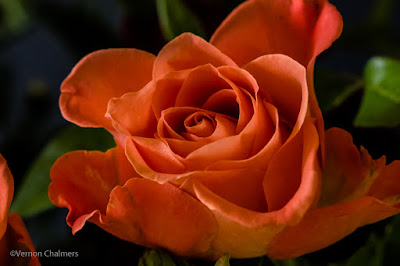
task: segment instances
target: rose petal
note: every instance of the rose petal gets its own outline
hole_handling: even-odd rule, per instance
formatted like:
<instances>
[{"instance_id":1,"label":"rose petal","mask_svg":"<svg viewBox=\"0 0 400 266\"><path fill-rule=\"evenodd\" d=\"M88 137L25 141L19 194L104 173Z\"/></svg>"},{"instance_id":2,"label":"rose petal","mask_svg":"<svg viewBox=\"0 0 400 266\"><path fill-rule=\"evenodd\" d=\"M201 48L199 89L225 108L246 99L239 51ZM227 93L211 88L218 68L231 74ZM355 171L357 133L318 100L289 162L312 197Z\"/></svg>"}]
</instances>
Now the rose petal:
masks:
<instances>
[{"instance_id":1,"label":"rose petal","mask_svg":"<svg viewBox=\"0 0 400 266\"><path fill-rule=\"evenodd\" d=\"M6 231L7 225L7 221L9 209L12 201L14 190L14 184L12 175L7 165L7 163L3 156L0 153L0 210L0 240Z\"/></svg>"},{"instance_id":2,"label":"rose petal","mask_svg":"<svg viewBox=\"0 0 400 266\"><path fill-rule=\"evenodd\" d=\"M221 90L226 89L231 89L231 87L224 79L220 77L218 70L210 64L205 65L197 67L192 70L188 75L184 81L181 88L178 93L176 99L175 106L184 106L201 107L207 100L211 95Z\"/></svg>"},{"instance_id":3,"label":"rose petal","mask_svg":"<svg viewBox=\"0 0 400 266\"><path fill-rule=\"evenodd\" d=\"M257 153L250 157L246 158L242 160L220 160L208 166L206 170L222 170L227 169L250 168L256 168L262 170L266 170L272 157L275 155L286 139L285 135L289 134L282 131L286 131L280 125L279 121L278 112L276 108L272 105L264 101L265 108L271 118L272 122L275 127L274 132L272 136L269 140L267 144Z\"/></svg>"},{"instance_id":4,"label":"rose petal","mask_svg":"<svg viewBox=\"0 0 400 266\"><path fill-rule=\"evenodd\" d=\"M111 121L104 117L107 110L108 101L113 97L118 97L128 92L138 91L151 80L153 65L156 56L146 52L134 49L108 49L94 52L86 56L77 64L69 75L61 85L60 108L65 119L80 126L87 127L104 127L108 129L112 129Z\"/></svg>"},{"instance_id":5,"label":"rose petal","mask_svg":"<svg viewBox=\"0 0 400 266\"><path fill-rule=\"evenodd\" d=\"M155 82L152 81L139 91L127 93L119 98L114 98L109 101L106 117L110 119L114 128L119 132L127 136L146 136L151 137L154 135L157 123L156 118L152 109L151 102L152 96L155 89Z\"/></svg>"},{"instance_id":6,"label":"rose petal","mask_svg":"<svg viewBox=\"0 0 400 266\"><path fill-rule=\"evenodd\" d=\"M324 122L321 109L319 107L314 88L314 68L315 58L310 61L310 62L307 68L307 82L309 90L309 104L310 116L316 119L315 123L320 137L320 155L322 164L324 164L325 160L325 129Z\"/></svg>"},{"instance_id":7,"label":"rose petal","mask_svg":"<svg viewBox=\"0 0 400 266\"><path fill-rule=\"evenodd\" d=\"M171 41L161 49L154 64L153 77L154 79L158 79L170 72L194 68L203 65L210 64L216 67L223 65L237 66L228 56L227 56L222 53L212 45L203 39L190 33L184 33Z\"/></svg>"},{"instance_id":8,"label":"rose petal","mask_svg":"<svg viewBox=\"0 0 400 266\"><path fill-rule=\"evenodd\" d=\"M222 66L218 68L218 70L221 76L232 88L236 94L236 101L239 107L239 116L238 120L236 134L240 133L245 127L247 125L254 114L253 106L255 102L256 95L259 89L257 82L248 72L242 69L231 67Z\"/></svg>"},{"instance_id":9,"label":"rose petal","mask_svg":"<svg viewBox=\"0 0 400 266\"><path fill-rule=\"evenodd\" d=\"M315 187L309 186L305 192L300 192L300 187L309 182L311 184L320 179L317 173L318 167L314 164L318 165L317 152L319 145L319 139L315 127L311 121L306 120L300 132L291 140L284 144L284 145L271 161L267 170L263 184L266 199L268 203L268 211L278 210L284 207L291 208L291 212L295 213L298 212L298 216L302 217L307 209L311 206L311 199L316 197L311 191ZM289 204L291 202L294 204Z\"/></svg>"},{"instance_id":10,"label":"rose petal","mask_svg":"<svg viewBox=\"0 0 400 266\"><path fill-rule=\"evenodd\" d=\"M244 68L251 73L256 80L259 86L262 98L271 99L271 103L279 109L280 119L283 120L293 127L292 136L296 134L302 125L307 112L308 104L308 91L305 68L292 59L284 55L265 55L247 64Z\"/></svg>"},{"instance_id":11,"label":"rose petal","mask_svg":"<svg viewBox=\"0 0 400 266\"><path fill-rule=\"evenodd\" d=\"M76 220L83 215L98 211L101 213L105 213L109 198L109 194L116 185L123 185L129 179L137 175L124 155L124 150L118 147L109 150L105 153L97 151L74 151L66 154L57 160L51 169L50 174L52 181L49 187L49 198L56 206L68 208L70 211L67 217L67 222L73 229L74 233L82 228L86 220Z\"/></svg>"},{"instance_id":12,"label":"rose petal","mask_svg":"<svg viewBox=\"0 0 400 266\"><path fill-rule=\"evenodd\" d=\"M326 49L340 36L342 29L342 19L335 7L324 0L314 0L310 1L298 0L291 1L287 0L271 1L273 0L251 0L245 2L236 8L225 20L219 27L209 41L224 53L229 56L240 66L244 65L258 57L268 54L286 54L302 64L306 67L311 59Z\"/></svg>"},{"instance_id":13,"label":"rose petal","mask_svg":"<svg viewBox=\"0 0 400 266\"><path fill-rule=\"evenodd\" d=\"M262 212L266 212L268 209L264 194L262 183L264 178L265 172L261 170L252 168L243 168L241 169L232 169L220 171L201 171L195 172L188 176L188 180L191 179L196 180L206 187L211 191L222 198L236 205L253 211ZM185 190L186 185L192 181L187 181L180 186L181 189ZM191 191L190 184L187 190Z\"/></svg>"},{"instance_id":14,"label":"rose petal","mask_svg":"<svg viewBox=\"0 0 400 266\"><path fill-rule=\"evenodd\" d=\"M386 203L391 205L400 204L400 181L399 177L400 169L400 161L397 160L388 165L384 168L371 186L368 195L371 195L378 199L382 200Z\"/></svg>"},{"instance_id":15,"label":"rose petal","mask_svg":"<svg viewBox=\"0 0 400 266\"><path fill-rule=\"evenodd\" d=\"M171 72L167 74L157 81L156 88L152 97L152 107L155 115L158 120L161 116L161 112L171 107L174 107L176 102L176 98L186 78L190 74L191 70L186 70L188 71Z\"/></svg>"},{"instance_id":16,"label":"rose petal","mask_svg":"<svg viewBox=\"0 0 400 266\"><path fill-rule=\"evenodd\" d=\"M332 128L326 131L326 160L323 175L322 197L319 204L321 206L325 206L357 199L366 194L375 180L380 174L385 165L385 158L383 157L377 160L373 160L366 150L362 148L360 153L357 148L353 143L352 136L345 130L337 128Z\"/></svg>"},{"instance_id":17,"label":"rose petal","mask_svg":"<svg viewBox=\"0 0 400 266\"><path fill-rule=\"evenodd\" d=\"M344 203L312 210L306 214L300 223L295 226L288 227L275 237L267 250L268 256L275 259L287 259L292 258L324 248L338 241L351 233L359 227L379 221L400 212L400 209L392 207L372 197L367 196L356 200Z\"/></svg>"},{"instance_id":18,"label":"rose petal","mask_svg":"<svg viewBox=\"0 0 400 266\"><path fill-rule=\"evenodd\" d=\"M141 178L132 178L122 187L118 186L111 192L109 204L107 208L107 213L97 224L104 229L114 235L122 239L141 245L149 247L159 247L167 249L177 255L186 256L205 256L208 252L211 243L217 231L215 220L210 211L189 194L168 183L162 184Z\"/></svg>"},{"instance_id":19,"label":"rose petal","mask_svg":"<svg viewBox=\"0 0 400 266\"><path fill-rule=\"evenodd\" d=\"M216 113L220 113L235 118L239 116L239 106L237 102L237 96L234 90L230 89L223 89L218 91L211 95L201 107L203 109L212 111Z\"/></svg>"},{"instance_id":20,"label":"rose petal","mask_svg":"<svg viewBox=\"0 0 400 266\"><path fill-rule=\"evenodd\" d=\"M168 146L171 150L173 152L178 155L183 159L184 158L189 154L203 146L207 144L207 142L199 142L184 140L173 139L167 138L162 139Z\"/></svg>"},{"instance_id":21,"label":"rose petal","mask_svg":"<svg viewBox=\"0 0 400 266\"><path fill-rule=\"evenodd\" d=\"M137 172L142 176L158 182L163 183L179 178L179 174L185 173L186 167L180 162L179 157L170 150L168 146L163 140L137 137L134 137L126 142L126 153L127 157Z\"/></svg>"},{"instance_id":22,"label":"rose petal","mask_svg":"<svg viewBox=\"0 0 400 266\"><path fill-rule=\"evenodd\" d=\"M174 107L163 111L161 117L158 122L158 127L157 132L159 137L164 138L174 138L180 140L197 141L207 143L235 134L236 127L236 123L228 117L198 108L188 107ZM201 117L201 121L197 122L193 120L198 119ZM185 157L179 153L178 156ZM181 142L184 146L184 141Z\"/></svg>"}]
</instances>

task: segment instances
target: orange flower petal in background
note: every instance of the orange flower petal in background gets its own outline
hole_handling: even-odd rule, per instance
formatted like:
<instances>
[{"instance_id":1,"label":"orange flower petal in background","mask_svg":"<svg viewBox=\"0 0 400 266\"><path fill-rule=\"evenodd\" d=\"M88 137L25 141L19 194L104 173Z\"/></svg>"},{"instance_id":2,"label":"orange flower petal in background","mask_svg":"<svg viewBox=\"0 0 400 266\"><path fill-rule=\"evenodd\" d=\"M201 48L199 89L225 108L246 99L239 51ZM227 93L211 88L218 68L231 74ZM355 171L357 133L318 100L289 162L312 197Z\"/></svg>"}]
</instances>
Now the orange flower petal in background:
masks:
<instances>
[{"instance_id":1,"label":"orange flower petal in background","mask_svg":"<svg viewBox=\"0 0 400 266\"><path fill-rule=\"evenodd\" d=\"M372 160L366 151L362 149L360 154L352 142L351 135L342 129L332 128L326 134L327 147L326 166L322 174L322 197L319 203L320 207L309 211L297 225L287 227L273 239L267 252L272 258L281 259L292 258L324 248L338 241L351 233L359 227L385 219L400 212L400 181L398 174L400 170L400 161L396 161L384 167L384 159ZM389 184L391 188L387 189Z\"/></svg>"},{"instance_id":2,"label":"orange flower petal in background","mask_svg":"<svg viewBox=\"0 0 400 266\"><path fill-rule=\"evenodd\" d=\"M13 257L10 256L10 251L14 250L22 252L35 252L35 250L29 235L21 218L16 213L8 214L9 208L13 197L14 189L14 183L12 175L3 156L0 153L0 265L29 265L33 266L40 265L39 259L36 257L21 257L17 256Z\"/></svg>"},{"instance_id":3,"label":"orange flower petal in background","mask_svg":"<svg viewBox=\"0 0 400 266\"><path fill-rule=\"evenodd\" d=\"M0 236L4 235L7 228L7 222L9 209L13 198L14 188L14 184L12 175L8 167L5 159L0 154L0 183L1 181L0 187L1 191L0 196Z\"/></svg>"},{"instance_id":4,"label":"orange flower petal in background","mask_svg":"<svg viewBox=\"0 0 400 266\"><path fill-rule=\"evenodd\" d=\"M65 119L80 126L87 127L103 127L107 129L113 129L110 121L104 117L107 110L108 101L113 97L118 97L128 92L138 91L151 80L152 73L155 56L149 53L135 49L108 49L91 53L81 60L74 68L70 74L61 85L60 108Z\"/></svg>"}]
</instances>

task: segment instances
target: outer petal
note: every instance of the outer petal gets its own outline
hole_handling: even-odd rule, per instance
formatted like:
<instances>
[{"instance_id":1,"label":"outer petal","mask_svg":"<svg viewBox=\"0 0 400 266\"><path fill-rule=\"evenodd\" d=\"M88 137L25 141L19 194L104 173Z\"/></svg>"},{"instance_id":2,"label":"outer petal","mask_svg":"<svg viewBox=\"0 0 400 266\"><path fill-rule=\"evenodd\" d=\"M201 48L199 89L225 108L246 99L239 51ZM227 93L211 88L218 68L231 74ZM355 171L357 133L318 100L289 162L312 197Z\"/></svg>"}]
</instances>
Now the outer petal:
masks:
<instances>
[{"instance_id":1,"label":"outer petal","mask_svg":"<svg viewBox=\"0 0 400 266\"><path fill-rule=\"evenodd\" d=\"M373 196L384 201L388 204L393 205L398 205L400 202L400 161L397 160L386 166L382 171L380 175L376 178L374 183L372 184L368 194Z\"/></svg>"},{"instance_id":2,"label":"outer petal","mask_svg":"<svg viewBox=\"0 0 400 266\"><path fill-rule=\"evenodd\" d=\"M85 127L104 127L108 129L112 128L111 122L104 117L107 110L108 101L113 97L118 97L128 92L138 91L152 79L152 72L155 56L149 53L140 50L132 49L108 49L94 52L86 56L76 65L68 76L61 85L60 108L64 118L78 125Z\"/></svg>"},{"instance_id":3,"label":"outer petal","mask_svg":"<svg viewBox=\"0 0 400 266\"><path fill-rule=\"evenodd\" d=\"M3 156L0 153L0 240L5 232L7 228L7 219L10 205L13 197L14 189L14 184L12 175L7 165L7 163Z\"/></svg>"},{"instance_id":4,"label":"outer petal","mask_svg":"<svg viewBox=\"0 0 400 266\"><path fill-rule=\"evenodd\" d=\"M384 203L372 197L367 196L353 201L322 208L315 209L306 214L300 223L292 227L288 227L275 237L268 247L267 252L268 256L275 259L287 259L292 258L324 248L338 241L351 233L356 229L361 226L379 221L400 212L400 208L395 208Z\"/></svg>"},{"instance_id":5,"label":"outer petal","mask_svg":"<svg viewBox=\"0 0 400 266\"><path fill-rule=\"evenodd\" d=\"M400 212L400 161L396 161L384 168L384 158L373 161L366 151L362 149L360 154L352 142L351 135L343 130L334 128L327 131L326 137L326 151L327 151L325 168L323 172L323 185L320 205L327 206L310 210L304 217L299 224L287 227L275 237L268 248L267 253L270 257L278 259L286 259L295 257L321 249L334 243L353 232L356 228L387 218Z\"/></svg>"},{"instance_id":6,"label":"outer petal","mask_svg":"<svg viewBox=\"0 0 400 266\"><path fill-rule=\"evenodd\" d=\"M351 136L347 131L337 128L332 128L326 131L326 161L324 169L322 192L321 199L319 205L326 206L357 199L365 195L371 187L374 182L381 173L385 165L385 158L383 157L377 160L373 160L366 150L361 147L361 154L354 144Z\"/></svg>"},{"instance_id":7,"label":"outer petal","mask_svg":"<svg viewBox=\"0 0 400 266\"><path fill-rule=\"evenodd\" d=\"M224 53L231 57L240 67L260 56L268 54L286 54L302 64L306 67L311 59L329 47L339 36L342 30L342 19L336 8L325 0L313 0L309 1L303 0L250 0L242 4L231 13L215 32L210 41L214 45Z\"/></svg>"},{"instance_id":8,"label":"outer petal","mask_svg":"<svg viewBox=\"0 0 400 266\"><path fill-rule=\"evenodd\" d=\"M165 248L178 255L185 256L206 256L210 247L211 242L215 236L217 229L214 217L207 208L189 194L168 183L162 184L143 178L132 178L123 187L117 186L111 194L106 216L102 216L97 224L107 231L123 239L131 242L149 247L160 247Z\"/></svg>"},{"instance_id":9,"label":"outer petal","mask_svg":"<svg viewBox=\"0 0 400 266\"><path fill-rule=\"evenodd\" d=\"M215 220L208 209L191 196L168 183L162 185L147 179L135 178L135 173L129 163L117 149L111 149L105 153L78 151L69 153L60 158L51 169L51 177L53 181L50 185L49 196L53 203L60 207L67 207L70 211L67 217L67 221L74 233L80 230L87 221L93 222L110 233L122 239L145 246L166 248L179 255L186 256L205 256L216 230Z\"/></svg>"},{"instance_id":10,"label":"outer petal","mask_svg":"<svg viewBox=\"0 0 400 266\"><path fill-rule=\"evenodd\" d=\"M52 181L49 187L49 198L56 206L68 208L70 211L67 217L68 224L73 228L73 232L79 231L84 225L85 221L90 218L90 214L96 211L105 214L108 202L110 193L115 186L124 184L128 179L137 175L124 155L122 148L109 149L106 153L95 151L76 151L68 153L58 159L51 169L50 176ZM83 215L88 215L84 220Z\"/></svg>"},{"instance_id":11,"label":"outer petal","mask_svg":"<svg viewBox=\"0 0 400 266\"><path fill-rule=\"evenodd\" d=\"M210 64L216 67L225 65L234 66L238 66L229 57L222 53L212 45L203 39L190 33L184 33L167 44L159 53L155 62L153 74L153 78L156 79L160 78L169 72L194 68L201 65Z\"/></svg>"},{"instance_id":12,"label":"outer petal","mask_svg":"<svg viewBox=\"0 0 400 266\"><path fill-rule=\"evenodd\" d=\"M31 257L12 257L9 255L10 251L15 250L19 250L23 252L35 252L32 242L24 224L21 218L15 213L9 215L8 220L8 227L6 233L0 241L0 265L11 265L9 266L18 265L26 265L35 266L40 264L38 257L33 256Z\"/></svg>"}]
</instances>

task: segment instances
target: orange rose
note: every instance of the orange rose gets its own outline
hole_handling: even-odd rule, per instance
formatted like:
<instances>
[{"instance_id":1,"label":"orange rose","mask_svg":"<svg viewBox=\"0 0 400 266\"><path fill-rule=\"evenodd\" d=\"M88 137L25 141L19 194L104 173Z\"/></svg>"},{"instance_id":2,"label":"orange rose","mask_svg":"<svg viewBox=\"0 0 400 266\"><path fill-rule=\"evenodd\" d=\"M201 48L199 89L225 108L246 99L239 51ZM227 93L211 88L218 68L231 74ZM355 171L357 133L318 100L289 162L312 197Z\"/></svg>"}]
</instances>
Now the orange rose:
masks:
<instances>
[{"instance_id":1,"label":"orange rose","mask_svg":"<svg viewBox=\"0 0 400 266\"><path fill-rule=\"evenodd\" d=\"M106 152L74 151L58 159L51 170L52 183L49 188L49 197L55 205L70 209L66 220L75 234L89 220L119 238L149 247L161 247L183 256L216 258L227 252L236 258L254 257L266 254L274 258L290 258L325 247L344 237L359 226L379 220L400 212L396 195L400 194L400 185L395 186L395 172L400 169L397 162L385 167L383 158L373 163L364 149L359 155L347 133L338 129L329 130L325 141L322 117L315 98L312 82L312 75L315 57L330 45L340 34L342 27L341 15L327 1L283 0L251 0L238 7L217 30L209 43L189 33L183 34L166 45L156 57L136 49L110 49L92 53L79 62L61 86L60 108L65 118L81 126L103 127L115 136L117 147Z\"/></svg>"},{"instance_id":2,"label":"orange rose","mask_svg":"<svg viewBox=\"0 0 400 266\"><path fill-rule=\"evenodd\" d=\"M14 187L13 178L5 160L0 153L0 265L40 265L39 261L37 257L23 257L18 255L18 252L35 252L32 242L21 218L15 213L9 214L9 208L13 197ZM14 255L11 254L15 251Z\"/></svg>"}]
</instances>

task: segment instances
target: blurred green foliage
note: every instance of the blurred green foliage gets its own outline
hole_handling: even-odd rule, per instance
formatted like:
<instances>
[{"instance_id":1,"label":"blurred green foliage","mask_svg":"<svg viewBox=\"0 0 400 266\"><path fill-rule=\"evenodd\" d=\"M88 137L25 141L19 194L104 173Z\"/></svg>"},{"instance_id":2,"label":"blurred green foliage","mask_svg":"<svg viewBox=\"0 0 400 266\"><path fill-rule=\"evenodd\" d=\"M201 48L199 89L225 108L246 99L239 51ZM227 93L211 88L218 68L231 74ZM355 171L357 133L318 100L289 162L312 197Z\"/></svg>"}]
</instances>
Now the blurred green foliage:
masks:
<instances>
[{"instance_id":1,"label":"blurred green foliage","mask_svg":"<svg viewBox=\"0 0 400 266\"><path fill-rule=\"evenodd\" d=\"M20 33L27 28L29 19L28 18L28 13L23 4L23 0L0 0L0 40L8 39L10 35L14 36Z\"/></svg>"},{"instance_id":2,"label":"blurred green foliage","mask_svg":"<svg viewBox=\"0 0 400 266\"><path fill-rule=\"evenodd\" d=\"M185 5L181 0L156 0L156 4L158 16L163 33L167 40L171 40L177 36L185 32L191 32L206 39L205 32L200 23L196 17Z\"/></svg>"},{"instance_id":3,"label":"blurred green foliage","mask_svg":"<svg viewBox=\"0 0 400 266\"><path fill-rule=\"evenodd\" d=\"M366 65L364 74L365 80L365 90L360 109L354 122L356 126L371 127L376 127L395 126L400 124L400 61L388 58L376 57L370 60Z\"/></svg>"}]
</instances>

